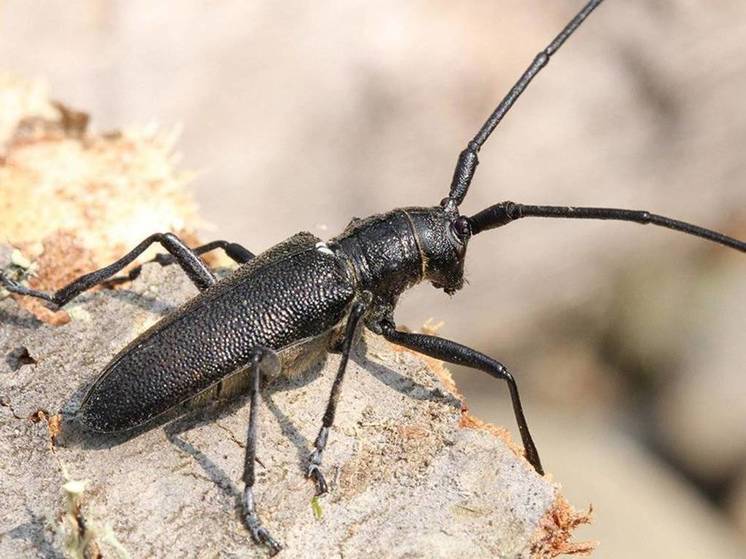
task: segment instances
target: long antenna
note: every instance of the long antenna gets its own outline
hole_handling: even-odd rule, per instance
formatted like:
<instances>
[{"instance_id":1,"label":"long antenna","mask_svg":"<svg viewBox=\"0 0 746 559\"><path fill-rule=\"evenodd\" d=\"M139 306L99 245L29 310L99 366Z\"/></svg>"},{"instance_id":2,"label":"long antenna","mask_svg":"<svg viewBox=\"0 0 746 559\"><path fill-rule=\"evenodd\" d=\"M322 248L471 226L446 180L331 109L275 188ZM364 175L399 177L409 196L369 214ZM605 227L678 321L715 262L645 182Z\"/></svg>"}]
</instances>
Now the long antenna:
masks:
<instances>
[{"instance_id":1,"label":"long antenna","mask_svg":"<svg viewBox=\"0 0 746 559\"><path fill-rule=\"evenodd\" d=\"M450 205L459 206L466 195L478 164L478 152L482 146L532 80L547 64L552 56L564 43L582 23L588 16L604 0L591 0L585 6L567 25L545 49L538 53L531 64L499 104L465 149L460 153L454 173L448 198L444 202Z\"/></svg>"},{"instance_id":2,"label":"long antenna","mask_svg":"<svg viewBox=\"0 0 746 559\"><path fill-rule=\"evenodd\" d=\"M473 235L484 231L505 225L515 220L526 217L615 220L632 222L640 224L650 224L678 231L703 238L716 243L741 251L746 253L746 242L689 223L641 210L589 207L543 206L527 205L506 201L489 207L467 219Z\"/></svg>"}]
</instances>

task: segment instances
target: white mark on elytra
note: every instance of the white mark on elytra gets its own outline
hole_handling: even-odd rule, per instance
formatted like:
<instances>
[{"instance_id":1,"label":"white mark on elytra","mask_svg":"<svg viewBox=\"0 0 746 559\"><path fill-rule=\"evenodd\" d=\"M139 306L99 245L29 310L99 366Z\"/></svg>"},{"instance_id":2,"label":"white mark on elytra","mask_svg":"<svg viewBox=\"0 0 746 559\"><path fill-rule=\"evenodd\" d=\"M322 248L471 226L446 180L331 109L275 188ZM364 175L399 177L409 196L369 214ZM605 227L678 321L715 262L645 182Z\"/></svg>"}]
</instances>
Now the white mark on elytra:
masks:
<instances>
[{"instance_id":1,"label":"white mark on elytra","mask_svg":"<svg viewBox=\"0 0 746 559\"><path fill-rule=\"evenodd\" d=\"M331 256L335 256L333 251L327 246L325 242L321 241L317 243L316 242L315 248L320 252Z\"/></svg>"}]
</instances>

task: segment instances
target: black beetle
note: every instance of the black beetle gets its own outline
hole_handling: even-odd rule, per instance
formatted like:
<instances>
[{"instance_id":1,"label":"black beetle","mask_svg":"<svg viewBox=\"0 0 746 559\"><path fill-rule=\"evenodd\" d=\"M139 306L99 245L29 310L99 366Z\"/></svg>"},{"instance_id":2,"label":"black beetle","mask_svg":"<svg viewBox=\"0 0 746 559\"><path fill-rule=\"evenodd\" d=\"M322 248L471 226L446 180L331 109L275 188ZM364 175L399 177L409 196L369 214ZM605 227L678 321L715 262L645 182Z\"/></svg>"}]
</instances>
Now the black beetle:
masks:
<instances>
[{"instance_id":1,"label":"black beetle","mask_svg":"<svg viewBox=\"0 0 746 559\"><path fill-rule=\"evenodd\" d=\"M514 379L502 364L472 349L440 337L397 331L393 315L400 294L423 280L451 295L462 287L466 249L471 236L525 217L620 220L660 226L699 236L746 253L746 243L700 227L644 211L606 208L539 206L502 202L469 217L459 215L459 206L465 198L477 166L479 150L526 87L560 47L602 0L591 0L535 59L459 156L448 196L438 206L399 209L360 220L353 220L342 234L326 242L308 233L300 233L255 257L250 251L235 243L217 241L192 249L171 234L153 234L118 261L102 269L83 276L53 294L32 290L0 274L0 284L11 292L40 298L60 307L89 288L109 281L153 243L159 243L170 253L156 258L163 265L177 262L202 293L149 329L118 353L90 389L77 413L81 422L95 432L118 432L140 426L202 393L243 368L251 371L250 416L244 468L243 516L254 541L266 545L273 555L282 548L262 525L256 513L253 492L260 381L279 375L287 361L303 350L341 350L342 358L307 470L320 495L328 490L320 465L334 416L353 340L360 322L391 342L444 361L475 368L507 382L527 459L540 475L544 471L527 425ZM220 282L198 255L220 248L242 266ZM134 278L140 270L136 267L127 277Z\"/></svg>"}]
</instances>

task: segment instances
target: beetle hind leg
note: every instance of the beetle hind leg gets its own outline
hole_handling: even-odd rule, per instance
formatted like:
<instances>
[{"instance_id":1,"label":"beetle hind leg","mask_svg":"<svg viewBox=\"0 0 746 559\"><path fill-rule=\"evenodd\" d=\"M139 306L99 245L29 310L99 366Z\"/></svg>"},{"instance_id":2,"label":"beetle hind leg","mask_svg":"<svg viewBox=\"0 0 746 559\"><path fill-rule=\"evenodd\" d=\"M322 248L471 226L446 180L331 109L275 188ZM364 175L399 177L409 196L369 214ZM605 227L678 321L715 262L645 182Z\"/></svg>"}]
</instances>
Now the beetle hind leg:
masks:
<instances>
[{"instance_id":1,"label":"beetle hind leg","mask_svg":"<svg viewBox=\"0 0 746 559\"><path fill-rule=\"evenodd\" d=\"M105 267L80 277L53 293L49 293L25 287L11 280L0 271L0 285L12 293L38 298L49 302L58 307L62 307L68 302L85 291L97 285L104 283L131 263L151 245L155 243L161 244L181 267L198 289L203 290L215 283L216 279L212 272L193 250L186 245L176 236L170 233L157 233L148 237L128 253L115 262Z\"/></svg>"},{"instance_id":2,"label":"beetle hind leg","mask_svg":"<svg viewBox=\"0 0 746 559\"><path fill-rule=\"evenodd\" d=\"M257 348L253 354L249 363L252 377L250 389L250 405L249 422L245 455L243 479L245 486L242 498L242 518L255 543L266 546L272 556L276 554L282 549L281 544L275 540L263 526L256 511L253 489L255 482L255 469L258 415L258 410L260 402L260 388L262 375L273 376L281 364L275 352L266 348Z\"/></svg>"},{"instance_id":3,"label":"beetle hind leg","mask_svg":"<svg viewBox=\"0 0 746 559\"><path fill-rule=\"evenodd\" d=\"M253 253L240 244L222 240L216 240L191 249L193 253L199 256L213 251L217 249L222 249L228 257L236 263L240 265L247 263L255 257ZM142 270L142 265L138 265L130 270L126 275L116 276L105 281L109 285L115 285L134 280L139 276ZM173 254L167 253L160 253L147 262L154 262L164 266L168 266L178 262L177 258Z\"/></svg>"}]
</instances>

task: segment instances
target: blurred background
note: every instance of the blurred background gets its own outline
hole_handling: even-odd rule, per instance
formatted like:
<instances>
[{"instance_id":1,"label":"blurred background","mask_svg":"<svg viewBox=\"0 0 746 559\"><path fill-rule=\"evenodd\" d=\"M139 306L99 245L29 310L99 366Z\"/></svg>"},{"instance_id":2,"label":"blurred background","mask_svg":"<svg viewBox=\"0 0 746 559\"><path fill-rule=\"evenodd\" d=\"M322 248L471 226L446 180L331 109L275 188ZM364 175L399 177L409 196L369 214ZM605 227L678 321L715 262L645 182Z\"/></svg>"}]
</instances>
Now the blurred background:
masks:
<instances>
[{"instance_id":1,"label":"blurred background","mask_svg":"<svg viewBox=\"0 0 746 559\"><path fill-rule=\"evenodd\" d=\"M580 0L533 0L372 2L109 1L97 0L35 3L0 1L0 57L3 69L24 78L45 80L53 98L90 113L99 131L155 122L164 127L181 127L181 167L198 171L191 185L206 223L200 238L238 241L257 253L302 229L327 239L341 231L350 218L410 205L435 205L446 194L458 153L534 56L580 8ZM593 504L595 522L577 535L601 541L598 557L744 557L746 553L746 260L742 255L681 234L627 224L530 220L478 237L470 244L466 288L452 298L423 285L403 298L397 321L416 329L428 319L444 323L438 332L491 354L514 371L544 464L578 508ZM481 152L479 171L462 209L470 214L505 198L526 203L611 206L646 209L746 238L746 4L737 0L609 0L595 13L536 80ZM471 371L456 370L457 378L475 414L516 430L504 386Z\"/></svg>"}]
</instances>

